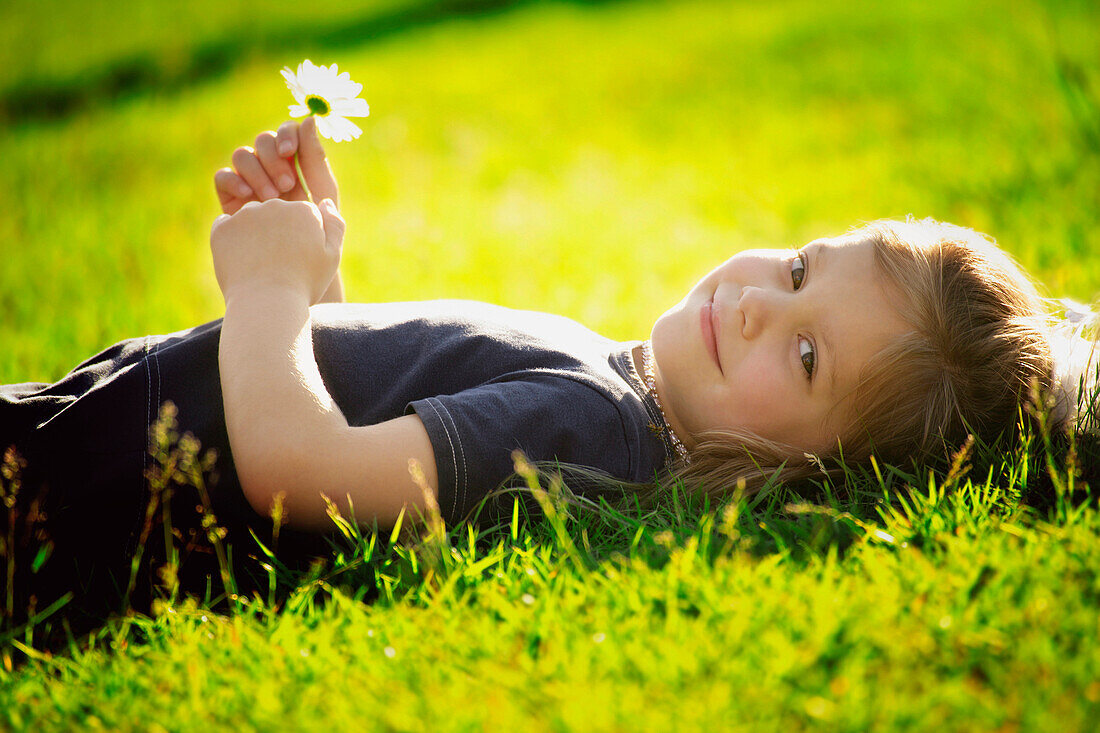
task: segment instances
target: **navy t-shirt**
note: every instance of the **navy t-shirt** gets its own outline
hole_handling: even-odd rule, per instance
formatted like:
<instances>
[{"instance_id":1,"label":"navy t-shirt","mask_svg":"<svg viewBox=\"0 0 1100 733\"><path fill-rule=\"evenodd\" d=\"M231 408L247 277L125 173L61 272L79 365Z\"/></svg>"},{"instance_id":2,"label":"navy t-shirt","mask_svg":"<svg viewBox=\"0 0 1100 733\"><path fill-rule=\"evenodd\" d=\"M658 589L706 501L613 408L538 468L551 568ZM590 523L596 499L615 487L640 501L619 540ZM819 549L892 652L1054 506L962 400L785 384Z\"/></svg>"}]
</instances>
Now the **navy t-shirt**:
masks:
<instances>
[{"instance_id":1,"label":"navy t-shirt","mask_svg":"<svg viewBox=\"0 0 1100 733\"><path fill-rule=\"evenodd\" d=\"M351 426L375 424L415 412L422 421L433 445L439 481L438 502L448 523L461 521L514 471L512 452L520 448L531 461L556 461L594 468L624 481L649 482L670 457L655 428L663 419L634 371L630 351L638 342L617 343L563 317L466 301L433 301L383 304L326 304L313 307L313 343L319 370L330 393ZM213 494L219 516L252 517L238 486L225 426L217 356L221 322L215 321L186 331L123 341L84 362L58 382L0 386L0 450L12 442L36 456L61 510L86 515L81 501L138 522L144 503L148 429L168 400L176 406L180 434L187 430L219 455Z\"/></svg>"},{"instance_id":2,"label":"navy t-shirt","mask_svg":"<svg viewBox=\"0 0 1100 733\"><path fill-rule=\"evenodd\" d=\"M314 306L314 348L325 385L351 425L371 424L414 412L422 421L432 442L439 481L439 506L449 523L464 518L486 494L497 487L514 472L512 452L519 448L532 461L552 460L595 468L621 480L650 482L669 456L654 427L661 419L634 369L630 351L638 342L618 343L601 336L567 318L467 301L435 301L364 305L339 304Z\"/></svg>"}]
</instances>

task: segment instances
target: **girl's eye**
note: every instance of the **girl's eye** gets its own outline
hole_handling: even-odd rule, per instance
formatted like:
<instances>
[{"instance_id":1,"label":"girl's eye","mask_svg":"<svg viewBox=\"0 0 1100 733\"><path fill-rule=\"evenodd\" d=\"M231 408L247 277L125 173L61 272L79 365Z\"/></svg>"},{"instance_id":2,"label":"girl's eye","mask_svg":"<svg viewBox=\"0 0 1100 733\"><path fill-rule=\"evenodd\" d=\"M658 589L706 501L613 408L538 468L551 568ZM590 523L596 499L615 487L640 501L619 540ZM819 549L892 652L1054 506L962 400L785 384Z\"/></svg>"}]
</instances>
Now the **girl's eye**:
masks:
<instances>
[{"instance_id":1,"label":"girl's eye","mask_svg":"<svg viewBox=\"0 0 1100 733\"><path fill-rule=\"evenodd\" d=\"M815 354L813 345L808 339L800 339L799 346L800 357L804 368L809 378L813 376L815 365Z\"/></svg>"},{"instance_id":2,"label":"girl's eye","mask_svg":"<svg viewBox=\"0 0 1100 733\"><path fill-rule=\"evenodd\" d=\"M805 261L803 253L799 252L795 258L791 261L791 274L793 289L796 291L800 289L803 283L805 276Z\"/></svg>"}]
</instances>

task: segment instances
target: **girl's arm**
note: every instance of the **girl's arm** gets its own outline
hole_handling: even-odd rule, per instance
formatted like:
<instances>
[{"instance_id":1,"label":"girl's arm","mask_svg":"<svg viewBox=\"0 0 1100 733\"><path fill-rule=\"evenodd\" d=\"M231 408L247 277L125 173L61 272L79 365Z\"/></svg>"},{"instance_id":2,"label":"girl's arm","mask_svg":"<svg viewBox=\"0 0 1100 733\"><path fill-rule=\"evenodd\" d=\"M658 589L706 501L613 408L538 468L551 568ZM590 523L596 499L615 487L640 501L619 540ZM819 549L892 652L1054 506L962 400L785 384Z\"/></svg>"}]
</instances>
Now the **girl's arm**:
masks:
<instances>
[{"instance_id":1,"label":"girl's arm","mask_svg":"<svg viewBox=\"0 0 1100 733\"><path fill-rule=\"evenodd\" d=\"M350 427L324 385L314 358L309 307L326 290L338 265L345 223L329 199L317 207L310 203L274 199L246 204L232 216L222 215L215 223L210 237L216 275L227 305L220 342L219 360L227 429L236 470L245 496L258 514L268 513L274 495L284 491L288 524L299 528L320 530L331 526L321 493L332 499L347 517L351 509L358 521L392 524L403 507L424 511L429 500L409 474L409 459L420 462L433 503L438 487L433 450L423 425L414 414L367 427Z\"/></svg>"},{"instance_id":2,"label":"girl's arm","mask_svg":"<svg viewBox=\"0 0 1100 733\"><path fill-rule=\"evenodd\" d=\"M300 123L294 120L284 122L276 132L264 131L255 138L255 147L243 146L236 149L232 156L233 167L222 168L215 173L215 187L223 213L231 215L250 202L280 199L287 201L312 201L316 204L328 197L339 207L339 192L338 185L317 133L315 119L311 116ZM338 269L319 302L344 302L344 290ZM301 179L294 164L296 156L302 175Z\"/></svg>"}]
</instances>

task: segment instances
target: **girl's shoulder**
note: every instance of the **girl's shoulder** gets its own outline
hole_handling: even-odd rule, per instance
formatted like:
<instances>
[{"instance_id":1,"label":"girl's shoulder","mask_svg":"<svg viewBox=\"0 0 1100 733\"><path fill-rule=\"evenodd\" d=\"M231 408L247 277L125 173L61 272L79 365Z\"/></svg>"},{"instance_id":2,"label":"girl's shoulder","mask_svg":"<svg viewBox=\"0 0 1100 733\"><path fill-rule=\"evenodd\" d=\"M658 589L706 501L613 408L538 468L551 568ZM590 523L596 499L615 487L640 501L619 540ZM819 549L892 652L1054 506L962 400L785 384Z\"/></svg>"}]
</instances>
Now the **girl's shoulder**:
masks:
<instances>
[{"instance_id":1,"label":"girl's shoulder","mask_svg":"<svg viewBox=\"0 0 1100 733\"><path fill-rule=\"evenodd\" d=\"M394 326L434 328L462 327L473 333L480 331L492 333L501 332L529 333L533 336L592 337L608 341L580 323L564 316L533 310L508 307L480 301L459 299L432 300L373 303L328 303L312 306L314 322L336 326L389 327Z\"/></svg>"}]
</instances>

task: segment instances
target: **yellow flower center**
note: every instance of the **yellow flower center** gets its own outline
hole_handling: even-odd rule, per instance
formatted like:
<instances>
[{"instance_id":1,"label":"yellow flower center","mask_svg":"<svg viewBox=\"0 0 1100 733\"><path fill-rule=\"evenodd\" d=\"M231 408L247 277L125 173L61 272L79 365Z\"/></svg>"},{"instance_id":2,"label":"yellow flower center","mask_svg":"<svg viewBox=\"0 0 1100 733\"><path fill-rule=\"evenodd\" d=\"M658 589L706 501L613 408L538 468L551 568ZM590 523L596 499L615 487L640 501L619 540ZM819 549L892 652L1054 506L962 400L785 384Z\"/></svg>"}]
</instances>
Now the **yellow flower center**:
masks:
<instances>
[{"instance_id":1,"label":"yellow flower center","mask_svg":"<svg viewBox=\"0 0 1100 733\"><path fill-rule=\"evenodd\" d=\"M311 114L323 116L329 114L330 110L330 106L328 102L321 97L314 95L309 95L306 100L306 105L309 109Z\"/></svg>"}]
</instances>

